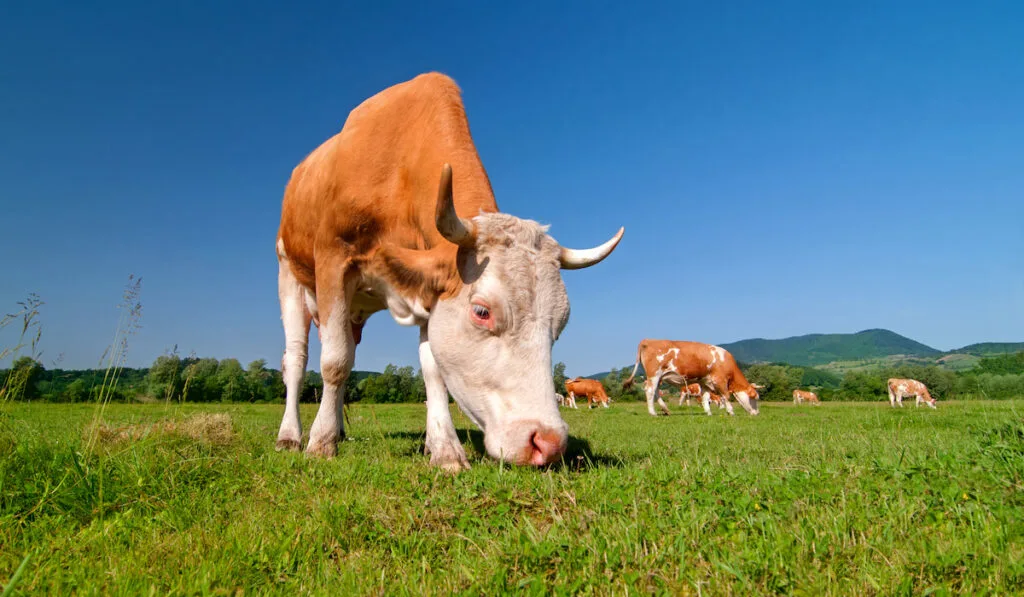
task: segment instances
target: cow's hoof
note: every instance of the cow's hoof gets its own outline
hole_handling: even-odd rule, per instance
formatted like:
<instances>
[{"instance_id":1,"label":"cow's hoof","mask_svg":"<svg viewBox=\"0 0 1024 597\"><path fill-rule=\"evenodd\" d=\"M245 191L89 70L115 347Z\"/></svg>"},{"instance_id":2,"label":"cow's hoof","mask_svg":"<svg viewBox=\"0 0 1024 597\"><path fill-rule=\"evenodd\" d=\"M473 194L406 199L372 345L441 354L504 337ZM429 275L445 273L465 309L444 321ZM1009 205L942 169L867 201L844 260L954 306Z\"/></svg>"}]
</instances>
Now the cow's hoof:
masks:
<instances>
[{"instance_id":1,"label":"cow's hoof","mask_svg":"<svg viewBox=\"0 0 1024 597\"><path fill-rule=\"evenodd\" d=\"M430 464L452 474L458 473L464 470L468 470L471 468L467 460L464 455L459 458L440 458L432 454L430 461Z\"/></svg>"},{"instance_id":2,"label":"cow's hoof","mask_svg":"<svg viewBox=\"0 0 1024 597\"><path fill-rule=\"evenodd\" d=\"M337 454L337 440L319 441L315 442L311 440L306 449L305 454L310 457L327 458L334 458Z\"/></svg>"},{"instance_id":3,"label":"cow's hoof","mask_svg":"<svg viewBox=\"0 0 1024 597\"><path fill-rule=\"evenodd\" d=\"M276 451L300 451L300 442L296 440L290 439L278 439L275 446Z\"/></svg>"},{"instance_id":4,"label":"cow's hoof","mask_svg":"<svg viewBox=\"0 0 1024 597\"><path fill-rule=\"evenodd\" d=\"M436 467L440 468L450 473L457 473L463 470L469 470L470 466L464 450L460 444L456 443L441 443L437 448L431 449L425 445L425 453L430 454L430 465Z\"/></svg>"}]
</instances>

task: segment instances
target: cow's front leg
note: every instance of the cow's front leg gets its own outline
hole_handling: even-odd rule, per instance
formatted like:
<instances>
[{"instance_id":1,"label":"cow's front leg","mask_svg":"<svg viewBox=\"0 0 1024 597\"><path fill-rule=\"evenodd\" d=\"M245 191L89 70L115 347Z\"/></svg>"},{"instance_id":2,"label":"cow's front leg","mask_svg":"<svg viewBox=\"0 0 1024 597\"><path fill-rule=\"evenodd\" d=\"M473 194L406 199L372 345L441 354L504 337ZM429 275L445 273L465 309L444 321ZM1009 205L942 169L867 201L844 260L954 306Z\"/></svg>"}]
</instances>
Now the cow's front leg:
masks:
<instances>
[{"instance_id":1,"label":"cow's front leg","mask_svg":"<svg viewBox=\"0 0 1024 597\"><path fill-rule=\"evenodd\" d=\"M430 464L454 473L470 468L464 449L456 434L449 407L448 392L430 348L427 332L427 326L422 326L420 333L419 356L427 396L426 435L424 452L430 455Z\"/></svg>"},{"instance_id":2,"label":"cow's front leg","mask_svg":"<svg viewBox=\"0 0 1024 597\"><path fill-rule=\"evenodd\" d=\"M728 414L735 417L735 414L729 398L730 398L730 393L722 393L720 398L721 402L719 404L720 409L724 407Z\"/></svg>"},{"instance_id":3,"label":"cow's front leg","mask_svg":"<svg viewBox=\"0 0 1024 597\"><path fill-rule=\"evenodd\" d=\"M286 259L281 258L279 262L279 295L282 319L285 335L285 351L282 361L282 375L286 390L286 405L276 443L276 450L299 451L301 443L302 431L299 412L299 401L302 383L307 363L308 340L311 315L306 305L305 291L296 280Z\"/></svg>"},{"instance_id":4,"label":"cow's front leg","mask_svg":"<svg viewBox=\"0 0 1024 597\"><path fill-rule=\"evenodd\" d=\"M354 365L355 345L349 314L352 296L355 288L355 279L343 281L345 276L340 276L336 284L325 283L321 286L319 279L317 293L318 309L321 319L321 370L324 386L320 405L311 429L306 451L308 456L334 457L337 453L337 443L344 439L343 410L345 383ZM318 262L318 271L336 272L327 266L322 271Z\"/></svg>"}]
</instances>

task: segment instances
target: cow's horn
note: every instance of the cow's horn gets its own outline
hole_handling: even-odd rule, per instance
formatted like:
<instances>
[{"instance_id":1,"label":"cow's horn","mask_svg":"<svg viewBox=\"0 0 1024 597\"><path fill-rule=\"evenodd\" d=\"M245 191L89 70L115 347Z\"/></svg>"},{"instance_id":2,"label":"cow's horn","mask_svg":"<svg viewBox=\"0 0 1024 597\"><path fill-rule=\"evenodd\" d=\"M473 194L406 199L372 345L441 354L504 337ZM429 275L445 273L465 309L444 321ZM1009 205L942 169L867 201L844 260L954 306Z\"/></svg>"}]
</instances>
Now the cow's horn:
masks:
<instances>
[{"instance_id":1,"label":"cow's horn","mask_svg":"<svg viewBox=\"0 0 1024 597\"><path fill-rule=\"evenodd\" d=\"M438 231L448 240L460 246L467 247L474 247L476 235L476 226L471 220L460 218L455 211L453 200L452 181L452 170L450 164L444 163L438 193L435 220Z\"/></svg>"},{"instance_id":2,"label":"cow's horn","mask_svg":"<svg viewBox=\"0 0 1024 597\"><path fill-rule=\"evenodd\" d=\"M624 228L620 228L616 235L601 245L588 249L582 250L570 249L565 247L561 247L560 261L562 269L582 269L597 264L605 258L614 250L624 234Z\"/></svg>"}]
</instances>

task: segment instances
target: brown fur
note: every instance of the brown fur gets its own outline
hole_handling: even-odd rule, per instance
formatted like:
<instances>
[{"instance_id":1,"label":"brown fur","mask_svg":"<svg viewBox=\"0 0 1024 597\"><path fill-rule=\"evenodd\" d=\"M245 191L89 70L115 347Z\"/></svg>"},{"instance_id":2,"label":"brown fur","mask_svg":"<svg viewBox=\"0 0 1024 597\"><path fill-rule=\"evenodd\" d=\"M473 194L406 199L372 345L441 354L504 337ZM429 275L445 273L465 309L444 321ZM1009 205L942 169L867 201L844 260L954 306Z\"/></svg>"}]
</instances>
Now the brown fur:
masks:
<instances>
[{"instance_id":1,"label":"brown fur","mask_svg":"<svg viewBox=\"0 0 1024 597\"><path fill-rule=\"evenodd\" d=\"M820 405L820 400L814 392L795 389L793 393L794 402L801 401L805 401L811 404Z\"/></svg>"},{"instance_id":2,"label":"brown fur","mask_svg":"<svg viewBox=\"0 0 1024 597\"><path fill-rule=\"evenodd\" d=\"M316 292L321 320L328 316L329 305L341 296L343 272L353 271L385 280L405 296L419 298L428 309L439 298L455 295L462 285L455 262L459 248L442 237L435 224L436 197L443 163L450 163L453 171L453 193L457 215L466 218L498 210L488 177L474 147L458 86L444 74L428 73L381 91L352 110L342 130L307 156L294 170L285 192L278 236L299 284ZM370 295L362 300L379 310L385 307L380 297Z\"/></svg>"},{"instance_id":3,"label":"brown fur","mask_svg":"<svg viewBox=\"0 0 1024 597\"><path fill-rule=\"evenodd\" d=\"M696 342L644 339L638 345L637 364L642 364L649 383L661 372L665 372L670 367L675 367L663 380L669 383L679 384L692 379L700 380L700 385L725 400L732 394L738 392L745 392L752 398L759 398L758 390L747 381L732 355L726 350L710 345ZM635 377L636 364L633 373L623 384L624 388L630 387ZM721 350L721 358L715 358L713 350Z\"/></svg>"},{"instance_id":4,"label":"brown fur","mask_svg":"<svg viewBox=\"0 0 1024 597\"><path fill-rule=\"evenodd\" d=\"M571 380L567 380L565 384L567 392L574 397L586 397L588 401L588 406L591 407L596 403L608 405L609 398L602 383L596 380L588 379L578 377Z\"/></svg>"},{"instance_id":5,"label":"brown fur","mask_svg":"<svg viewBox=\"0 0 1024 597\"><path fill-rule=\"evenodd\" d=\"M935 404L935 399L931 396L929 391L925 384L917 380L906 378L890 378L887 382L888 389L890 394L896 394L899 390L898 388L901 384L906 386L906 391L902 393L902 397L917 396L921 396L925 402Z\"/></svg>"}]
</instances>

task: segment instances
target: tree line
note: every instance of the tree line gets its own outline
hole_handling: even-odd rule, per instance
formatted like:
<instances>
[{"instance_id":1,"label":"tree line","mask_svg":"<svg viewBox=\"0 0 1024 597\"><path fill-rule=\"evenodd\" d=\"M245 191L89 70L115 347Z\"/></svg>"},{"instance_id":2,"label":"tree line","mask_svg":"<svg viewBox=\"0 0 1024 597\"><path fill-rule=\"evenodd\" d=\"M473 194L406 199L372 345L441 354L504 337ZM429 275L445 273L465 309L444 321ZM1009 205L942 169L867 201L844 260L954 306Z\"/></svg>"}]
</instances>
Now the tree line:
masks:
<instances>
[{"instance_id":1,"label":"tree line","mask_svg":"<svg viewBox=\"0 0 1024 597\"><path fill-rule=\"evenodd\" d=\"M183 402L281 402L286 394L281 371L267 367L266 360L254 360L245 367L236 359L183 357L172 354L158 357L149 368L97 369L82 370L48 369L30 357L19 357L8 370L0 370L0 379L7 399L59 402L88 402L103 399L126 402L178 401ZM818 369L778 363L740 365L748 379L765 387L761 398L770 401L789 401L794 389L813 389L825 401L867 401L887 399L886 380L891 377L907 377L923 381L937 399L1004 399L1024 396L1024 352L983 357L977 366L967 371L954 372L935 366L909 365L849 372L842 376ZM410 366L388 365L382 373L354 371L346 383L346 402L391 403L421 403L427 398L422 373ZM643 376L629 390L622 390L631 368L612 369L601 381L612 400L645 400L642 384ZM300 394L301 402L318 402L323 390L323 379L316 371L306 371ZM553 370L555 391L565 395L565 363L557 363ZM663 385L666 396L678 396L678 388Z\"/></svg>"}]
</instances>

